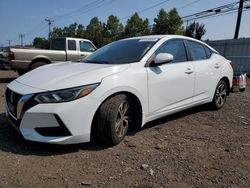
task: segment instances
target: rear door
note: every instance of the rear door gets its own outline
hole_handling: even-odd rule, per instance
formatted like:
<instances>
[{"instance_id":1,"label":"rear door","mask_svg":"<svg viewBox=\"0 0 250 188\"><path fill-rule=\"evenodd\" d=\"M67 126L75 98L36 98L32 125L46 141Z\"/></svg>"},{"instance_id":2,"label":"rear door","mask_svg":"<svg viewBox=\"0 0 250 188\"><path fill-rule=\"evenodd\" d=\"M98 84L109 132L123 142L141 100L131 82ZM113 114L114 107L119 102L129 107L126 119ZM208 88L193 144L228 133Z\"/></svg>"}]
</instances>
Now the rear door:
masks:
<instances>
[{"instance_id":1,"label":"rear door","mask_svg":"<svg viewBox=\"0 0 250 188\"><path fill-rule=\"evenodd\" d=\"M214 94L215 89L220 75L221 68L221 64L217 59L213 59L212 56L213 52L206 46L202 44L195 41L187 40L185 41L188 47L191 57L192 58L195 71L196 78L195 81L195 89L194 93L196 100L203 100L211 98Z\"/></svg>"},{"instance_id":2,"label":"rear door","mask_svg":"<svg viewBox=\"0 0 250 188\"><path fill-rule=\"evenodd\" d=\"M175 57L172 62L155 67L147 67L148 77L148 84L149 106L149 110L152 115L160 114L166 112L176 109L176 108L185 106L192 102L192 97L194 93L194 83L195 77L193 65L191 61L188 61L186 50L182 39L171 39L164 44L156 51L155 55L162 53L169 53Z\"/></svg>"}]
</instances>

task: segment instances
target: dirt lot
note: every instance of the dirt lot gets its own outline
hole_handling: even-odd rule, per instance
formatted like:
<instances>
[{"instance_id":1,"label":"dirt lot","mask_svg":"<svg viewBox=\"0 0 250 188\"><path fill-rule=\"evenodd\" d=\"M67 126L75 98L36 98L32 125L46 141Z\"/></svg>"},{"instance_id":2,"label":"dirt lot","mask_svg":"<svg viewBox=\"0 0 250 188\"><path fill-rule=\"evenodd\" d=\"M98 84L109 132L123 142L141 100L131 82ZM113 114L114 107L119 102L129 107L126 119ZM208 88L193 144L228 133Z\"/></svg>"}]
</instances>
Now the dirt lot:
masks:
<instances>
[{"instance_id":1,"label":"dirt lot","mask_svg":"<svg viewBox=\"0 0 250 188\"><path fill-rule=\"evenodd\" d=\"M206 106L194 108L153 122L147 125L142 131L133 133L126 137L125 141L117 146L110 148L106 148L89 144L84 144L68 146L58 146L34 143L24 141L12 128L6 119L3 110L3 95L6 84L15 78L16 74L10 71L0 71L0 187L82 187L86 186L95 187L246 187L250 187L250 87L243 93L232 93L223 109L219 111L208 110Z\"/></svg>"}]
</instances>

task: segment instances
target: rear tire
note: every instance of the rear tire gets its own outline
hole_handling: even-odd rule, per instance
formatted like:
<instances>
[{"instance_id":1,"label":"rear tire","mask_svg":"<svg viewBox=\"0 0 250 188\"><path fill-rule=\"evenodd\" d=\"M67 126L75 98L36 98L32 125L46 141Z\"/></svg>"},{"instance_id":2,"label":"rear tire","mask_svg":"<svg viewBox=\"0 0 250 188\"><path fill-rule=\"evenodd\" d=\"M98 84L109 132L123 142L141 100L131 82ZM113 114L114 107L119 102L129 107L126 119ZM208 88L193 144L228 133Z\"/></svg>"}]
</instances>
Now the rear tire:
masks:
<instances>
[{"instance_id":1,"label":"rear tire","mask_svg":"<svg viewBox=\"0 0 250 188\"><path fill-rule=\"evenodd\" d=\"M38 61L33 63L30 65L30 70L33 70L41 66L47 65L47 63L42 61Z\"/></svg>"},{"instance_id":2,"label":"rear tire","mask_svg":"<svg viewBox=\"0 0 250 188\"><path fill-rule=\"evenodd\" d=\"M229 87L226 82L227 81L222 80L221 79L217 85L213 99L213 102L212 100L211 104L213 108L213 109L217 110L223 107L226 101L229 88Z\"/></svg>"},{"instance_id":3,"label":"rear tire","mask_svg":"<svg viewBox=\"0 0 250 188\"><path fill-rule=\"evenodd\" d=\"M21 76L29 71L25 70L17 70L18 75Z\"/></svg>"},{"instance_id":4,"label":"rear tire","mask_svg":"<svg viewBox=\"0 0 250 188\"><path fill-rule=\"evenodd\" d=\"M120 94L112 97L105 101L101 106L96 117L95 122L96 135L96 140L101 143L111 145L116 145L120 143L124 138L125 137L129 127L130 123L131 112L128 97L124 94Z\"/></svg>"}]
</instances>

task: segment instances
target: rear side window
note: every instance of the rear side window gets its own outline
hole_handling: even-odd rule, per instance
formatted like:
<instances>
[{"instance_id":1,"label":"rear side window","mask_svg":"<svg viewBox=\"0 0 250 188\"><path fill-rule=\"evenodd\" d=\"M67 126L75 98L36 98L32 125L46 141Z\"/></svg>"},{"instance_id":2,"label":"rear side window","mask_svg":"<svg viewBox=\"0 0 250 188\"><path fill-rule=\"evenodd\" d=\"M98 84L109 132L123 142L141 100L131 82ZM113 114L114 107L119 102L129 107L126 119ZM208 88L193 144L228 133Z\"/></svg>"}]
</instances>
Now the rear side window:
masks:
<instances>
[{"instance_id":1,"label":"rear side window","mask_svg":"<svg viewBox=\"0 0 250 188\"><path fill-rule=\"evenodd\" d=\"M188 47L190 51L192 58L194 61L198 60L202 60L207 59L207 55L205 50L204 45L201 44L196 42L191 41L187 41Z\"/></svg>"},{"instance_id":2,"label":"rear side window","mask_svg":"<svg viewBox=\"0 0 250 188\"><path fill-rule=\"evenodd\" d=\"M185 48L183 41L178 39L173 39L175 40L170 40L166 42L163 46L160 47L156 54L156 55L160 53L168 53L172 55L173 55L174 59L173 59L172 63L183 62L187 61L187 56Z\"/></svg>"},{"instance_id":3,"label":"rear side window","mask_svg":"<svg viewBox=\"0 0 250 188\"><path fill-rule=\"evenodd\" d=\"M95 51L95 47L90 43L85 41L81 41L79 42L80 46L80 51L83 52L94 52Z\"/></svg>"},{"instance_id":4,"label":"rear side window","mask_svg":"<svg viewBox=\"0 0 250 188\"><path fill-rule=\"evenodd\" d=\"M50 49L53 50L65 50L65 39L61 38L56 38L58 39L53 39L51 42L51 44Z\"/></svg>"},{"instance_id":5,"label":"rear side window","mask_svg":"<svg viewBox=\"0 0 250 188\"><path fill-rule=\"evenodd\" d=\"M204 46L205 51L208 59L209 58L211 57L213 53L212 50L211 51L208 47Z\"/></svg>"},{"instance_id":6,"label":"rear side window","mask_svg":"<svg viewBox=\"0 0 250 188\"><path fill-rule=\"evenodd\" d=\"M74 40L68 40L68 50L70 50L75 51L76 49L76 41Z\"/></svg>"}]
</instances>

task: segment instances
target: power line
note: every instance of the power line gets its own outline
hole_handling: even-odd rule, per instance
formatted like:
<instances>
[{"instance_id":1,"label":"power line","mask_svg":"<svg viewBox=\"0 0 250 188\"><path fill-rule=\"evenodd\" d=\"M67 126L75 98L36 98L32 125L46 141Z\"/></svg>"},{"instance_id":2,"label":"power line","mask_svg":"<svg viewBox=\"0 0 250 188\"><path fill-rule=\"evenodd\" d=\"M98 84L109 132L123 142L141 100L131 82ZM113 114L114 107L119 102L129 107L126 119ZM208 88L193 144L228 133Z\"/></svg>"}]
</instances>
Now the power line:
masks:
<instances>
[{"instance_id":1,"label":"power line","mask_svg":"<svg viewBox=\"0 0 250 188\"><path fill-rule=\"evenodd\" d=\"M85 4L79 8L76 9L67 13L53 17L52 18L57 20L61 19L65 17L69 17L75 14L78 14L80 10L81 11L82 9L86 9L85 10L90 8L93 7L94 7L99 4L105 1L106 0L96 0L96 1L86 4Z\"/></svg>"},{"instance_id":2,"label":"power line","mask_svg":"<svg viewBox=\"0 0 250 188\"><path fill-rule=\"evenodd\" d=\"M194 1L193 1L189 3L187 3L187 4L182 6L182 7L177 8L177 10L181 10L186 8L190 6L199 2L200 2L200 0L196 0Z\"/></svg>"},{"instance_id":3,"label":"power line","mask_svg":"<svg viewBox=\"0 0 250 188\"><path fill-rule=\"evenodd\" d=\"M97 0L91 3L87 4L79 8L75 9L75 10L65 14L56 16L51 18L51 19L55 20L60 20L66 17L69 18L82 14L86 13L90 11L101 7L111 3L116 0L109 1L106 3L102 3L106 1L107 0ZM33 35L38 32L36 31L42 31L40 30L44 29L43 22L40 23L32 29L31 30L26 32L25 35ZM82 12L78 12L82 9L83 9L86 11ZM98 5L100 6L97 6ZM87 12L86 10L87 9Z\"/></svg>"},{"instance_id":4,"label":"power line","mask_svg":"<svg viewBox=\"0 0 250 188\"><path fill-rule=\"evenodd\" d=\"M102 2L96 4L96 5L88 7L89 8L84 8L84 11L83 12L79 11L75 11L71 13L73 14L68 15L67 18L68 19L73 17L78 16L85 14L89 12L97 9L112 3L118 0L110 0L108 1L102 0ZM57 23L59 19L57 18L55 18L57 21ZM61 20L61 17L60 18Z\"/></svg>"},{"instance_id":5,"label":"power line","mask_svg":"<svg viewBox=\"0 0 250 188\"><path fill-rule=\"evenodd\" d=\"M234 11L223 13L211 16L207 17L199 18L203 20L205 19L208 19L222 16L233 14L237 13L237 10L234 10ZM247 11L248 10L243 10L243 12Z\"/></svg>"},{"instance_id":6,"label":"power line","mask_svg":"<svg viewBox=\"0 0 250 188\"><path fill-rule=\"evenodd\" d=\"M139 13L139 14L152 9L165 3L171 0L165 0L161 2L153 5L144 9L137 11L135 12ZM124 20L131 17L133 15L128 15L130 16L126 16L120 19L120 20Z\"/></svg>"},{"instance_id":7,"label":"power line","mask_svg":"<svg viewBox=\"0 0 250 188\"><path fill-rule=\"evenodd\" d=\"M71 14L76 12L84 8L88 8L90 5L100 1L104 1L102 0L97 0L93 2L80 7L81 8L75 9L75 10L65 14L59 15L51 18L54 20L57 19L61 19L65 17L70 16ZM25 35L31 35L35 33L37 32L35 31L40 31L42 27L43 30L44 28L44 22L41 22L29 31L26 32Z\"/></svg>"},{"instance_id":8,"label":"power line","mask_svg":"<svg viewBox=\"0 0 250 188\"><path fill-rule=\"evenodd\" d=\"M190 21L205 17L211 16L212 15L217 14L228 11L233 10L235 10L235 5L236 7L237 3L231 3L229 4L217 7L207 10L196 13L182 17L183 21Z\"/></svg>"},{"instance_id":9,"label":"power line","mask_svg":"<svg viewBox=\"0 0 250 188\"><path fill-rule=\"evenodd\" d=\"M29 35L36 32L36 31L40 31L42 27L43 28L45 26L44 23L44 21L41 22L30 30L25 33L25 35Z\"/></svg>"},{"instance_id":10,"label":"power line","mask_svg":"<svg viewBox=\"0 0 250 188\"><path fill-rule=\"evenodd\" d=\"M175 8L178 10L176 11L182 10L197 3L201 0L195 0L191 2L183 5L183 6ZM148 19L150 20L154 20L154 18L150 18L152 19Z\"/></svg>"},{"instance_id":11,"label":"power line","mask_svg":"<svg viewBox=\"0 0 250 188\"><path fill-rule=\"evenodd\" d=\"M233 3L232 3L217 7L207 10L203 11L197 13L182 17L183 22L184 21L188 21L186 22L190 21L197 20L199 19L208 17L221 14L228 12L230 12L234 11L238 9L237 4L238 6L239 2L235 2ZM246 0L243 2L249 1L250 1L250 0ZM243 7L246 8L248 7Z\"/></svg>"}]
</instances>

